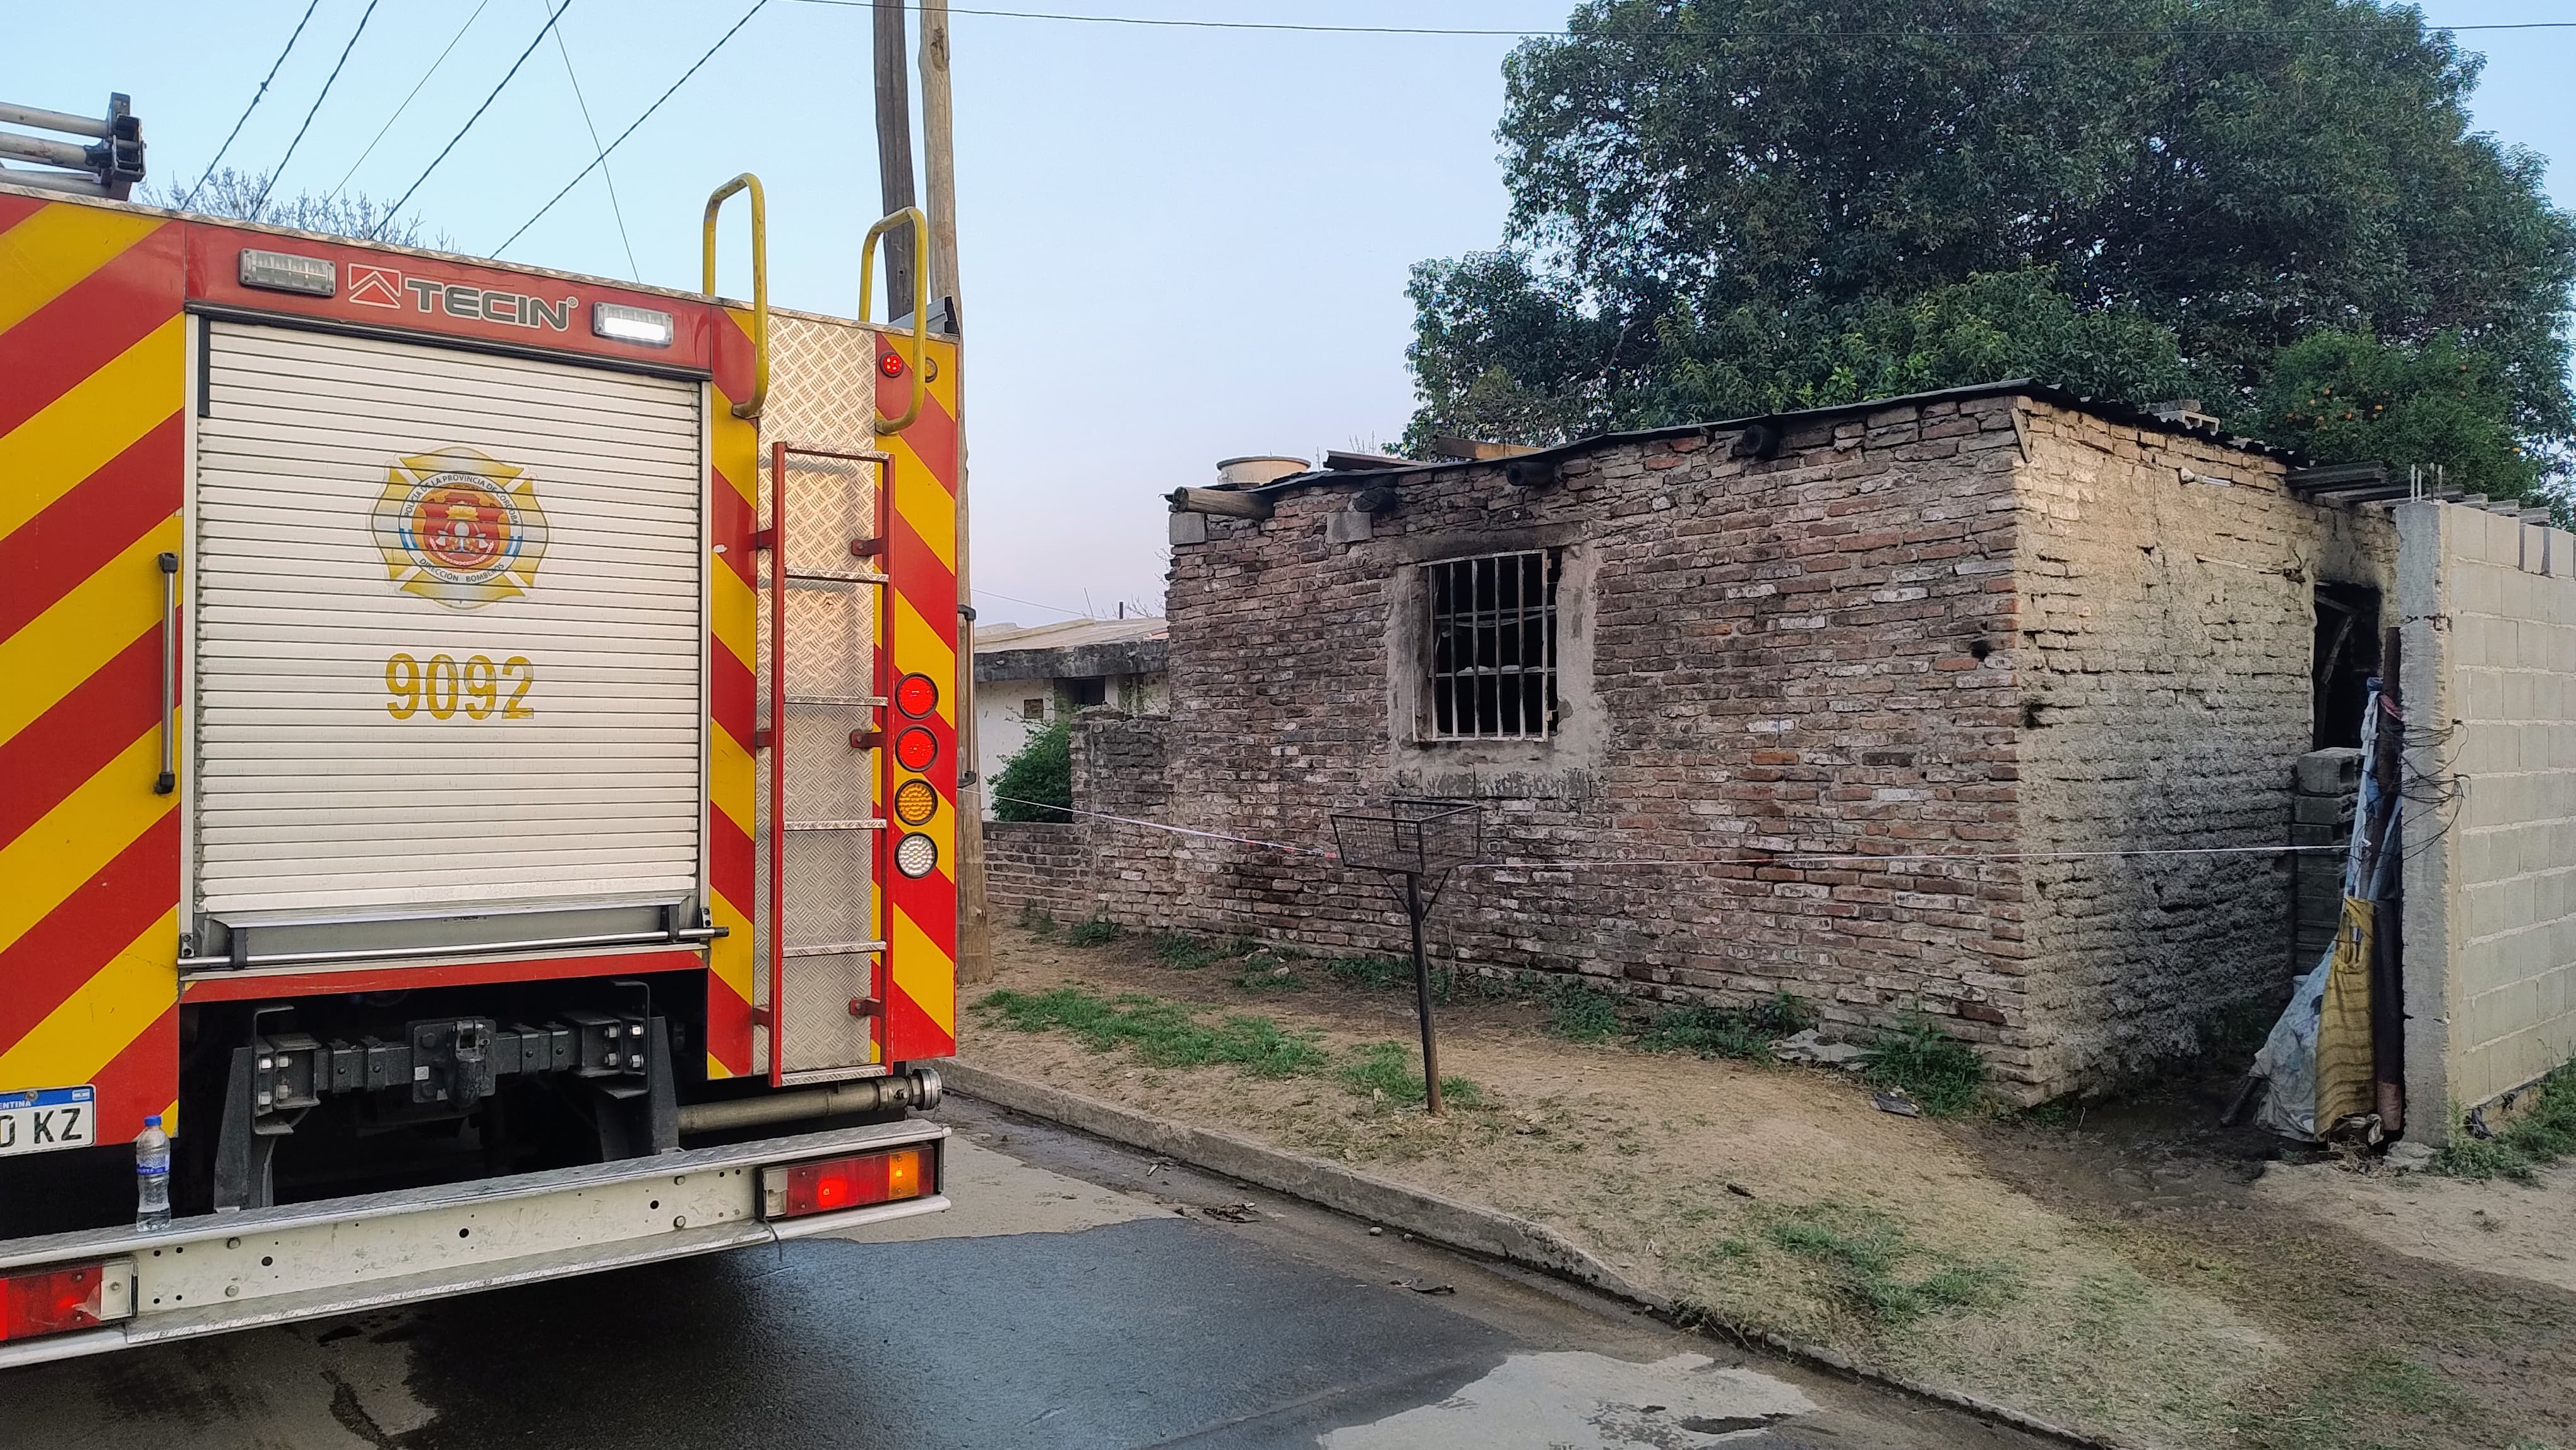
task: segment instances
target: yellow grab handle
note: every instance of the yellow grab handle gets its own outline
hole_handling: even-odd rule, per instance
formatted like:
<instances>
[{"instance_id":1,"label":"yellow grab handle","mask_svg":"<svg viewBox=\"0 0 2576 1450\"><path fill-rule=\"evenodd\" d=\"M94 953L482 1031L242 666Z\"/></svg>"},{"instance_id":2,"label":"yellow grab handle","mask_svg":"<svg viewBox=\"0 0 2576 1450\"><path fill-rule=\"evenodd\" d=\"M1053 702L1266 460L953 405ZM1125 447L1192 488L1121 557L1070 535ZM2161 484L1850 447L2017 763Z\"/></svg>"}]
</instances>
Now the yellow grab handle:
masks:
<instances>
[{"instance_id":1,"label":"yellow grab handle","mask_svg":"<svg viewBox=\"0 0 2576 1450\"><path fill-rule=\"evenodd\" d=\"M872 312L876 246L879 238L897 225L910 224L914 238L914 304L909 356L905 356L911 381L911 402L900 417L889 419L876 410L871 392L875 432L889 436L907 429L920 415L924 397L922 363L927 334L927 315L929 283L927 221L919 207L906 207L878 221L867 233L863 242L859 320L869 322Z\"/></svg>"},{"instance_id":2,"label":"yellow grab handle","mask_svg":"<svg viewBox=\"0 0 2576 1450\"><path fill-rule=\"evenodd\" d=\"M732 405L733 415L745 419L757 419L761 413L770 384L769 315L766 297L766 265L765 200L762 185L757 176L746 172L722 185L709 197L704 214L702 292L710 301L716 298L716 236L718 217L723 202L737 192L748 190L750 198L753 259L753 310L752 341L755 354L755 381L751 399Z\"/></svg>"}]
</instances>

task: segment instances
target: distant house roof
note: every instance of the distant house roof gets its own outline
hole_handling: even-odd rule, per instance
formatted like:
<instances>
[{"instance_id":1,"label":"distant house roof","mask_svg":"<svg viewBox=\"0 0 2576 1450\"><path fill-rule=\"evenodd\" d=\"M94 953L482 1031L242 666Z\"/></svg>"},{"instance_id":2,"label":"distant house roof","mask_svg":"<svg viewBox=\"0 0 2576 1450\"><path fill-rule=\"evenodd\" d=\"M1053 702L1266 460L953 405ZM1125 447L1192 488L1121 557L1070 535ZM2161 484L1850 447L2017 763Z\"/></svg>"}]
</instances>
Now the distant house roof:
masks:
<instances>
[{"instance_id":1,"label":"distant house roof","mask_svg":"<svg viewBox=\"0 0 2576 1450\"><path fill-rule=\"evenodd\" d=\"M1096 677L1164 673L1169 626L1162 617L1111 620L1082 619L1037 626L999 625L975 629L975 676L978 681Z\"/></svg>"}]
</instances>

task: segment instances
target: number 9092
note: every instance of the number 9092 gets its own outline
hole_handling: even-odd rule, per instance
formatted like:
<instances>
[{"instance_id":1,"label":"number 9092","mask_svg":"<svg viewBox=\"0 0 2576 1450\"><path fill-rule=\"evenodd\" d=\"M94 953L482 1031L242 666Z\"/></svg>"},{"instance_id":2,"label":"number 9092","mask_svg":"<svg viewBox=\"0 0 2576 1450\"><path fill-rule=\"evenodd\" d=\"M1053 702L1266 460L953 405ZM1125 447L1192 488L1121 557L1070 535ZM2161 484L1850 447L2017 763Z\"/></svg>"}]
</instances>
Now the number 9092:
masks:
<instances>
[{"instance_id":1,"label":"number 9092","mask_svg":"<svg viewBox=\"0 0 2576 1450\"><path fill-rule=\"evenodd\" d=\"M477 653L461 664L449 654L435 654L425 663L406 653L395 653L385 664L385 684L392 697L384 707L395 719L407 719L425 711L432 719L448 720L461 711L471 720L533 718L536 712L524 702L533 683L533 668L527 657L514 655L496 665L489 657Z\"/></svg>"}]
</instances>

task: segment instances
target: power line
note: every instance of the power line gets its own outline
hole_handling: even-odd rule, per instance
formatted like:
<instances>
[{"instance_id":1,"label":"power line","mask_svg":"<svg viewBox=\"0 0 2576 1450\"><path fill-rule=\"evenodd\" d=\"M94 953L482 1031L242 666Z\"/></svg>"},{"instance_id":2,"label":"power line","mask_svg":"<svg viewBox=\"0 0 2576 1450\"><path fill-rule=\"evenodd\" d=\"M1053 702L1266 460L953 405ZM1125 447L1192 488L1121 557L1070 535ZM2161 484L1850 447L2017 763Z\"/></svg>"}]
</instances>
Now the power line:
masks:
<instances>
[{"instance_id":1,"label":"power line","mask_svg":"<svg viewBox=\"0 0 2576 1450\"><path fill-rule=\"evenodd\" d=\"M1076 618L1093 618L1087 611L1077 611L1039 602L1022 599L979 586L974 586L974 593L980 596L987 596L1013 603L1046 610Z\"/></svg>"},{"instance_id":2,"label":"power line","mask_svg":"<svg viewBox=\"0 0 2576 1450\"><path fill-rule=\"evenodd\" d=\"M261 100L319 4L319 0L310 0L308 7L253 97L200 179L180 201L178 209L185 210L207 182Z\"/></svg>"},{"instance_id":3,"label":"power line","mask_svg":"<svg viewBox=\"0 0 2576 1450\"><path fill-rule=\"evenodd\" d=\"M455 34L365 149L328 195L335 198L347 185L349 180L383 139L436 72L491 0L480 0L464 24Z\"/></svg>"},{"instance_id":4,"label":"power line","mask_svg":"<svg viewBox=\"0 0 2576 1450\"><path fill-rule=\"evenodd\" d=\"M574 0L564 0L549 16L546 25L531 41L490 94L422 173L380 219L374 231L380 232L384 224L400 212L401 208L446 158L506 87L526 60L554 27L556 22Z\"/></svg>"},{"instance_id":5,"label":"power line","mask_svg":"<svg viewBox=\"0 0 2576 1450\"><path fill-rule=\"evenodd\" d=\"M630 273L637 282L641 283L640 268L635 259L613 180L613 172L605 166L605 149L601 144L571 61L565 36L558 26L553 34L572 89L599 158L614 216L630 265ZM545 0L535 0L542 9Z\"/></svg>"},{"instance_id":6,"label":"power line","mask_svg":"<svg viewBox=\"0 0 2576 1450\"><path fill-rule=\"evenodd\" d=\"M1489 38L1572 38L1568 31L1519 28L1444 27L1237 21L1105 15L951 7L950 15L1108 25L1263 32ZM2214 37L2285 34L2294 29L2322 30L2354 27L2188 27L2003 31L1818 29L1800 30L1707 29L1697 32L1715 37L1783 39L1967 39L2141 36ZM2576 21L2426 26L2432 32L2576 30ZM1689 34L1676 26L1588 32L1605 38L1626 39ZM872 8L873 0L795 0L804 4L863 9Z\"/></svg>"},{"instance_id":7,"label":"power line","mask_svg":"<svg viewBox=\"0 0 2576 1450\"><path fill-rule=\"evenodd\" d=\"M325 101L359 38L363 35L379 0L370 0L361 19L283 156L269 173L251 210L254 218L258 216L275 182L291 159L321 106Z\"/></svg>"},{"instance_id":8,"label":"power line","mask_svg":"<svg viewBox=\"0 0 2576 1450\"><path fill-rule=\"evenodd\" d=\"M755 0L754 4L650 106L580 172L490 254L495 259L548 212L592 171L604 165L608 154L616 150L765 6L768 0Z\"/></svg>"}]
</instances>

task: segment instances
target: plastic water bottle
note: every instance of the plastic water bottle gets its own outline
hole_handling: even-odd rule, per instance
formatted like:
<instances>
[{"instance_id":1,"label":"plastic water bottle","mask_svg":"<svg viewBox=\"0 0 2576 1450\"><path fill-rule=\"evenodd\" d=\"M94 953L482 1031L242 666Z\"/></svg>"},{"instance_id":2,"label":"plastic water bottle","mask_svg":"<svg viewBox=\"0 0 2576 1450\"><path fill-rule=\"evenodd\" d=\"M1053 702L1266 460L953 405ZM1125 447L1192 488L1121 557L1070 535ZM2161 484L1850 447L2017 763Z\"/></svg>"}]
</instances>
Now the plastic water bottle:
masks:
<instances>
[{"instance_id":1,"label":"plastic water bottle","mask_svg":"<svg viewBox=\"0 0 2576 1450\"><path fill-rule=\"evenodd\" d=\"M138 1192L137 1231L155 1231L168 1228L172 1220L169 1192L170 1140L163 1130L160 1115L147 1117L145 1131L134 1141Z\"/></svg>"}]
</instances>

